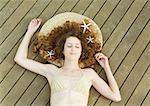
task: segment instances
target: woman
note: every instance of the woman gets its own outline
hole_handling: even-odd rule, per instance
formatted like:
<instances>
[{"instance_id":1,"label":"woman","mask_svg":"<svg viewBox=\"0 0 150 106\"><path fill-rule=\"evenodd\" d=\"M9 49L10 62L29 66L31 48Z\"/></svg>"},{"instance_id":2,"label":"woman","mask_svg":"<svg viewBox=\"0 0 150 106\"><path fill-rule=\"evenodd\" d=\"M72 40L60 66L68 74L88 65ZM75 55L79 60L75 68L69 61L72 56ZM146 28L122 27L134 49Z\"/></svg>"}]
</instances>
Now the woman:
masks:
<instances>
[{"instance_id":1,"label":"woman","mask_svg":"<svg viewBox=\"0 0 150 106\"><path fill-rule=\"evenodd\" d=\"M31 38L35 32L36 32L39 27L41 23L41 19L33 19L30 23L28 27L28 29L19 47L16 55L14 59L16 63L25 68L31 71L46 77L51 87L51 106L87 106L88 102L89 93L89 89L90 89L92 85L98 92L107 98L113 101L117 102L121 100L121 98L119 90L116 82L111 71L109 64L108 59L104 54L99 52L95 54L95 58L105 71L109 84L109 85L101 78L99 76L92 68L81 68L79 65L79 59L82 53L82 49L81 41L76 37L71 36L66 38L66 40L64 46L63 53L65 58L63 66L59 68L52 64L43 64L27 58L28 48L29 43Z\"/></svg>"}]
</instances>

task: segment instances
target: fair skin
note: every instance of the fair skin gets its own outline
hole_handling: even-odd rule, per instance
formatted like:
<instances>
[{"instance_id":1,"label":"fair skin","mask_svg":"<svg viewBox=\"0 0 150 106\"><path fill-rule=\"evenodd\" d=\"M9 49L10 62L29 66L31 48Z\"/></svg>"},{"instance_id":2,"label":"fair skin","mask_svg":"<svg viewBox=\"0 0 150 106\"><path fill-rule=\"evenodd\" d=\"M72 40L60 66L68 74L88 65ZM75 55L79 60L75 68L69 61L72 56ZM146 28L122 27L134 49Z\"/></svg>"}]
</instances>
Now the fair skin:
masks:
<instances>
[{"instance_id":1,"label":"fair skin","mask_svg":"<svg viewBox=\"0 0 150 106\"><path fill-rule=\"evenodd\" d=\"M94 88L101 94L105 97L113 101L117 102L121 100L121 97L118 86L115 79L112 74L108 59L103 53L99 53L95 54L95 58L105 71L108 81L109 84L108 84L101 78L99 76L94 70L90 68L82 69L79 66L78 61L80 57L82 50L82 48L81 43L79 39L75 37L71 37L67 38L64 46L64 50L63 53L65 57L65 60L64 65L58 70L62 70L62 73L64 73L69 76L77 76L80 70L84 70L84 74L90 79ZM31 38L35 32L36 32L40 25L42 20L40 19L33 19L30 23L28 27L28 29L19 47L15 57L14 60L16 63L25 68L33 72L41 75L45 77L50 81L52 77L55 73L54 70L58 69L57 67L51 64L43 64L28 58L28 46Z\"/></svg>"}]
</instances>

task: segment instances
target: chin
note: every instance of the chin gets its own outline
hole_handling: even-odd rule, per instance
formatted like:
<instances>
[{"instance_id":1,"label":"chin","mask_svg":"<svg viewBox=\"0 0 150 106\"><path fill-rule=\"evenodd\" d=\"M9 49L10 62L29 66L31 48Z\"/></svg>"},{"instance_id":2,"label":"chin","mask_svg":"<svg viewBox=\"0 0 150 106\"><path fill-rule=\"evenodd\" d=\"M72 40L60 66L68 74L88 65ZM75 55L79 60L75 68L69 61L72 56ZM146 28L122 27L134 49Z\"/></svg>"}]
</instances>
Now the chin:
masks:
<instances>
[{"instance_id":1,"label":"chin","mask_svg":"<svg viewBox=\"0 0 150 106\"><path fill-rule=\"evenodd\" d=\"M73 57L69 58L69 60L77 60L77 58L76 57Z\"/></svg>"},{"instance_id":2,"label":"chin","mask_svg":"<svg viewBox=\"0 0 150 106\"><path fill-rule=\"evenodd\" d=\"M70 56L69 58L68 56L68 60L75 61L75 60L79 60L79 57Z\"/></svg>"}]
</instances>

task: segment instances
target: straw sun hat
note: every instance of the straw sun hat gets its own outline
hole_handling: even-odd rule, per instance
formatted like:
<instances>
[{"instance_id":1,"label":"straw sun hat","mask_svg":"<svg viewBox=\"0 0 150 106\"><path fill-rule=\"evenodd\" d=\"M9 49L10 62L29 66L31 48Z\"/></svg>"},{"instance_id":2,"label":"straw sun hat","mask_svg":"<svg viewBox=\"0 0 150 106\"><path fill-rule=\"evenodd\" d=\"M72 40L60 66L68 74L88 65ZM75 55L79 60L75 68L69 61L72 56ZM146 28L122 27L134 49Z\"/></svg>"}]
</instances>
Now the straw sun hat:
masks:
<instances>
[{"instance_id":1,"label":"straw sun hat","mask_svg":"<svg viewBox=\"0 0 150 106\"><path fill-rule=\"evenodd\" d=\"M85 31L87 30L92 31L94 33L95 37L94 41L98 43L100 43L101 47L98 49L101 50L102 48L103 42L102 38L102 34L98 26L93 20L86 16L78 14L79 13L69 12L63 12L65 13L61 13L56 15L47 21L42 27L39 33L41 33L37 36L45 35L49 35L47 34L49 33L55 28L59 26L61 26L67 21L79 23L81 24L81 27L83 27L83 33L87 32ZM61 66L60 63L59 64L56 60L55 62L53 61L54 62L48 61L58 66Z\"/></svg>"}]
</instances>

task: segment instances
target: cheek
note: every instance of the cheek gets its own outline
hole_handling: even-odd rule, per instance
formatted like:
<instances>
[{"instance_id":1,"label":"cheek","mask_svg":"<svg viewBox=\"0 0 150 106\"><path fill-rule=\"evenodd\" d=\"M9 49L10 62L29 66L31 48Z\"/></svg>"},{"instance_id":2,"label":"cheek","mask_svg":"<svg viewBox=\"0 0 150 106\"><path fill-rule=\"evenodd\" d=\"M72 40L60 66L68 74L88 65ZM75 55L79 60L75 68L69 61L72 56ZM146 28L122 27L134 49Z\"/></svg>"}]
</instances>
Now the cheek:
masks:
<instances>
[{"instance_id":1,"label":"cheek","mask_svg":"<svg viewBox=\"0 0 150 106\"><path fill-rule=\"evenodd\" d=\"M63 53L66 54L68 54L70 50L68 49L70 48L64 48L64 49Z\"/></svg>"},{"instance_id":2,"label":"cheek","mask_svg":"<svg viewBox=\"0 0 150 106\"><path fill-rule=\"evenodd\" d=\"M82 45L80 48L80 52L82 52Z\"/></svg>"},{"instance_id":3,"label":"cheek","mask_svg":"<svg viewBox=\"0 0 150 106\"><path fill-rule=\"evenodd\" d=\"M82 49L78 50L81 52L82 52Z\"/></svg>"},{"instance_id":4,"label":"cheek","mask_svg":"<svg viewBox=\"0 0 150 106\"><path fill-rule=\"evenodd\" d=\"M83 49L80 49L79 48L78 52L81 56L82 50Z\"/></svg>"}]
</instances>

